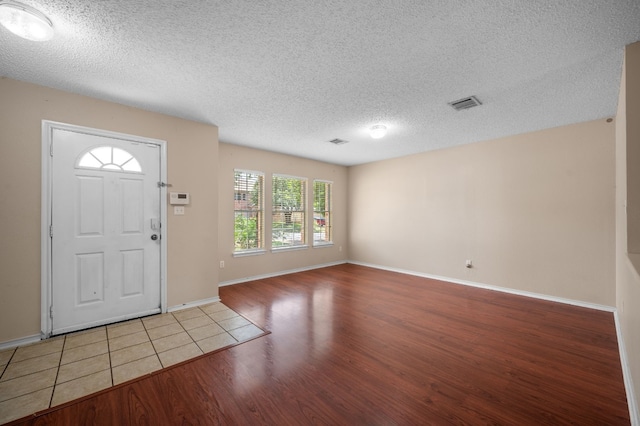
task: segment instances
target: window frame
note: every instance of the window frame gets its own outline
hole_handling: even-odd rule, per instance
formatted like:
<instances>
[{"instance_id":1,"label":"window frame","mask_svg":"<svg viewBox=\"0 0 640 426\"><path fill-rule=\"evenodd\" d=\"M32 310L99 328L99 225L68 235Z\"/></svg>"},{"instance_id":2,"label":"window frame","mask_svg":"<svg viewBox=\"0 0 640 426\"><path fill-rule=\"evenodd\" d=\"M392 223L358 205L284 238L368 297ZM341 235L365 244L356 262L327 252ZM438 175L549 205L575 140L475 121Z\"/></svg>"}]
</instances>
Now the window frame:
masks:
<instances>
[{"instance_id":1,"label":"window frame","mask_svg":"<svg viewBox=\"0 0 640 426\"><path fill-rule=\"evenodd\" d=\"M265 188L266 176L264 172L244 169L234 169L234 186L233 190L234 196L234 213L233 217L234 223L234 242L233 257L262 254L266 252L265 245ZM236 221L238 217L238 211L242 215L246 217L250 214L255 212L256 216L256 235L257 247L247 248L238 248L236 238ZM261 183L258 194L258 198L257 209L250 209L246 208L242 209L237 208L238 203L247 203L246 195L250 189L246 189L247 192L238 192L236 177L238 173L245 174L245 182L247 181L246 176L249 175L257 176L256 181ZM238 194L243 194L244 196L238 197Z\"/></svg>"},{"instance_id":2,"label":"window frame","mask_svg":"<svg viewBox=\"0 0 640 426\"><path fill-rule=\"evenodd\" d=\"M144 175L145 174L138 158L123 148L111 145L98 145L87 149L78 156L76 160L75 167L77 169L92 170L104 172L126 173L133 174ZM108 160L98 151L109 149ZM122 161L122 154L127 155L126 160ZM91 164L86 164L88 160ZM120 157L116 159L116 155ZM134 168L130 168L133 164Z\"/></svg>"},{"instance_id":3,"label":"window frame","mask_svg":"<svg viewBox=\"0 0 640 426\"><path fill-rule=\"evenodd\" d=\"M308 220L308 202L307 198L308 194L308 184L309 178L303 177L277 173L272 173L271 185L271 215L271 248L272 252L304 249L308 248L308 232L307 228ZM291 179L300 181L301 185L300 204L301 209L296 210L278 209L275 200L277 187L276 183L276 179ZM302 216L300 224L300 241L297 245L294 239L292 244L277 246L273 244L278 239L274 237L274 233L284 228L274 226L277 223L282 223L275 221L276 216L281 214L286 216L287 212L290 212L289 221L293 215ZM290 233L295 234L295 232Z\"/></svg>"},{"instance_id":4,"label":"window frame","mask_svg":"<svg viewBox=\"0 0 640 426\"><path fill-rule=\"evenodd\" d=\"M333 182L328 180L320 179L313 179L313 186L312 200L313 204L313 218L312 223L313 233L313 247L324 247L333 245ZM317 197L316 188L316 184L325 184L325 210L317 210L316 207L316 195ZM315 230L316 224L316 214L321 214L323 219L324 224L319 226L323 227L326 235L328 232L328 239L324 240L316 240L316 234Z\"/></svg>"}]
</instances>

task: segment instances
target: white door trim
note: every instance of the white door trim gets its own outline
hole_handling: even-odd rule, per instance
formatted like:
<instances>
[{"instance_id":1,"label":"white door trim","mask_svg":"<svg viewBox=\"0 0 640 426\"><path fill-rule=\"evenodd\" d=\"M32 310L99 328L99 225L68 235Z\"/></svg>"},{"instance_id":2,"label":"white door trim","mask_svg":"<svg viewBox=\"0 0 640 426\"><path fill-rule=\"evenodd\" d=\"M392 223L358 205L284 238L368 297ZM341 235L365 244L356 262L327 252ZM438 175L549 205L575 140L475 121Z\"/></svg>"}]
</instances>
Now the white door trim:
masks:
<instances>
[{"instance_id":1,"label":"white door trim","mask_svg":"<svg viewBox=\"0 0 640 426\"><path fill-rule=\"evenodd\" d=\"M51 335L52 325L50 314L52 303L52 242L50 236L50 232L52 221L52 167L51 146L54 129L65 130L99 136L160 145L160 176L161 182L166 183L167 176L166 141L138 136L57 122L46 120L42 120L42 143L41 166L42 173L41 200L41 338L47 338ZM166 201L167 193L166 186L162 185L160 189L160 204L161 224L162 228L160 246L160 286L161 312L167 312L167 285L166 281L167 273L167 205Z\"/></svg>"}]
</instances>

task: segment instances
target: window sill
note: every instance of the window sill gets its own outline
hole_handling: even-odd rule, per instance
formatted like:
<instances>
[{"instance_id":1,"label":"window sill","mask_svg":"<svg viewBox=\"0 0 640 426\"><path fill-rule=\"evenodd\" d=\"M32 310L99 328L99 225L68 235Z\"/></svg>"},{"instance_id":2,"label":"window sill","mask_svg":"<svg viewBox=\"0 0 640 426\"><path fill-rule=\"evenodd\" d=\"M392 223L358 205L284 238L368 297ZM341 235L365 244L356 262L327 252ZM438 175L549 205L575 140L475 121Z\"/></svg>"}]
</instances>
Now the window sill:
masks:
<instances>
[{"instance_id":1,"label":"window sill","mask_svg":"<svg viewBox=\"0 0 640 426\"><path fill-rule=\"evenodd\" d=\"M233 253L233 257L241 257L252 256L261 255L266 253L266 250L262 249L258 249L254 250L240 251Z\"/></svg>"},{"instance_id":2,"label":"window sill","mask_svg":"<svg viewBox=\"0 0 640 426\"><path fill-rule=\"evenodd\" d=\"M307 245L298 245L296 246L280 247L271 249L272 253L289 251L304 250L309 248L309 246Z\"/></svg>"},{"instance_id":3,"label":"window sill","mask_svg":"<svg viewBox=\"0 0 640 426\"><path fill-rule=\"evenodd\" d=\"M325 248L334 246L334 243L332 242L327 242L325 243L314 243L313 248Z\"/></svg>"}]
</instances>

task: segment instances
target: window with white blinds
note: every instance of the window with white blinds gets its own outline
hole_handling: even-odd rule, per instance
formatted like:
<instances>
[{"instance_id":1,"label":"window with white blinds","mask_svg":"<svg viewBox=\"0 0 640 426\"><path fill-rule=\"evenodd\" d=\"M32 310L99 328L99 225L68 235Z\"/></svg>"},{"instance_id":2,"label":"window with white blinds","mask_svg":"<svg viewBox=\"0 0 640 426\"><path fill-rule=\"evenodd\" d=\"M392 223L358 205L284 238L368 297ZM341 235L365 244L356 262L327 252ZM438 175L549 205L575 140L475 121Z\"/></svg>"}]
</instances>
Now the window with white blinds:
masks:
<instances>
[{"instance_id":1,"label":"window with white blinds","mask_svg":"<svg viewBox=\"0 0 640 426\"><path fill-rule=\"evenodd\" d=\"M234 252L238 253L247 252L264 249L264 174L260 172L238 170L234 170L235 174L234 185L234 211L235 215L234 230L235 243Z\"/></svg>"},{"instance_id":2,"label":"window with white blinds","mask_svg":"<svg viewBox=\"0 0 640 426\"><path fill-rule=\"evenodd\" d=\"M274 249L301 246L306 244L305 226L306 220L306 193L307 179L305 178L274 174L272 179L272 246Z\"/></svg>"},{"instance_id":3,"label":"window with white blinds","mask_svg":"<svg viewBox=\"0 0 640 426\"><path fill-rule=\"evenodd\" d=\"M320 180L314 180L313 187L313 242L314 246L332 243L332 182Z\"/></svg>"}]
</instances>

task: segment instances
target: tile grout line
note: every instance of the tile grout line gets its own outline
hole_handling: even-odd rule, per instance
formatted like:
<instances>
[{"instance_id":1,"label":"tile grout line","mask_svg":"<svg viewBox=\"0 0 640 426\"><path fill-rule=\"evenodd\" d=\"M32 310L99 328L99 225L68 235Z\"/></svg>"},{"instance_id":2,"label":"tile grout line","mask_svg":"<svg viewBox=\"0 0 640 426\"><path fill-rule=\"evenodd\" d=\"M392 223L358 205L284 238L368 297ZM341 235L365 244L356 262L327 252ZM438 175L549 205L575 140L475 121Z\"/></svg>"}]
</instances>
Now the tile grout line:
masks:
<instances>
[{"instance_id":1,"label":"tile grout line","mask_svg":"<svg viewBox=\"0 0 640 426\"><path fill-rule=\"evenodd\" d=\"M52 407L53 399L55 392L59 385L64 385L73 381L82 379L97 373L108 370L106 369L100 370L96 372L88 373L71 378L61 383L57 383L62 367L61 360L64 355L65 349L72 350L81 348L85 346L89 346L101 342L101 341L86 343L69 349L65 347L67 346L66 338L74 333L63 335L64 341L61 356L57 370L51 398L49 405L49 409ZM109 357L109 369L111 372L111 365L107 331L106 326L100 326L93 329L96 331L104 327L107 345L107 354ZM70 365L75 363L85 361L99 356L103 354L99 354L97 355L93 355L69 362L64 365ZM110 387L114 386L112 378Z\"/></svg>"},{"instance_id":2,"label":"tile grout line","mask_svg":"<svg viewBox=\"0 0 640 426\"><path fill-rule=\"evenodd\" d=\"M0 381L8 368L9 365L13 359L19 347L15 347L17 348L13 348L13 351L9 359L4 367L2 372L0 374Z\"/></svg>"},{"instance_id":3,"label":"tile grout line","mask_svg":"<svg viewBox=\"0 0 640 426\"><path fill-rule=\"evenodd\" d=\"M219 327L223 330L224 334L226 334L233 338L234 337L232 335L213 318L212 318L210 314L204 311L202 308L198 307L205 315L208 318L213 321L213 323ZM197 342L196 341L196 345L199 347L200 347ZM225 304L224 306L228 309L229 309ZM237 339L234 338L234 339L237 343ZM201 349L203 352L204 354L204 350Z\"/></svg>"},{"instance_id":4,"label":"tile grout line","mask_svg":"<svg viewBox=\"0 0 640 426\"><path fill-rule=\"evenodd\" d=\"M109 358L109 370L111 381L111 387L115 386L114 385L113 369L111 352L109 334L109 330L107 326L105 326L105 331L107 346L107 351Z\"/></svg>"},{"instance_id":5,"label":"tile grout line","mask_svg":"<svg viewBox=\"0 0 640 426\"><path fill-rule=\"evenodd\" d=\"M233 338L227 330L218 323L215 319L210 316L212 315L206 312L200 307L198 307L205 315L208 318L217 326L222 330L223 330L223 333L228 335ZM202 353L206 353L200 346L197 342L195 342L198 347L204 352ZM222 304L228 309L229 309L226 305ZM201 340L205 340L206 338L205 339L201 339Z\"/></svg>"},{"instance_id":6,"label":"tile grout line","mask_svg":"<svg viewBox=\"0 0 640 426\"><path fill-rule=\"evenodd\" d=\"M141 320L142 324L146 334L148 338L152 348L158 361L162 367L163 369L164 367L161 361L158 353L153 342L153 340L149 334L149 330L142 319ZM170 314L173 318L173 314L168 312L167 314ZM159 315L163 315L162 313ZM175 316L174 319L176 319Z\"/></svg>"},{"instance_id":7,"label":"tile grout line","mask_svg":"<svg viewBox=\"0 0 640 426\"><path fill-rule=\"evenodd\" d=\"M67 336L66 334L62 337L63 341L62 348L60 353L60 357L58 361L58 364L56 374L53 385L53 387L50 398L49 403L47 408L50 408L52 404L54 395L56 390L57 382L58 377L60 372L61 364L62 357L65 349Z\"/></svg>"},{"instance_id":8,"label":"tile grout line","mask_svg":"<svg viewBox=\"0 0 640 426\"><path fill-rule=\"evenodd\" d=\"M0 379L5 374L18 349L21 347L19 346L15 348L14 347L13 352L2 373L1 375L0 373ZM29 395L43 389L39 389L22 395L13 396L2 401L0 402L5 402L22 397L23 396ZM12 380L14 380L25 376L19 376L9 379L8 378L5 382ZM34 372L24 375L27 376L33 374L37 374L41 372ZM15 362L19 362L21 361L17 361ZM33 357L36 358L38 357Z\"/></svg>"},{"instance_id":9,"label":"tile grout line","mask_svg":"<svg viewBox=\"0 0 640 426\"><path fill-rule=\"evenodd\" d=\"M189 332L189 331L185 329L185 330L191 339L192 341L200 351L204 354L205 352L200 346L195 339ZM198 310L204 314L204 316L210 319L217 325L217 323L211 318L208 315L200 306L197 306ZM181 322L181 325L184 329L184 325L183 327Z\"/></svg>"},{"instance_id":10,"label":"tile grout line","mask_svg":"<svg viewBox=\"0 0 640 426\"><path fill-rule=\"evenodd\" d=\"M111 383L111 387L116 386L115 381L114 375L114 371L113 371L115 367L122 367L126 365L140 360L141 358L130 360L121 364L117 366L112 366L111 358L112 354L111 348L109 343L108 332L108 325L107 327L107 341L109 357L110 361ZM145 325L142 317L137 319L142 326L144 331L151 344L151 339L148 333L147 327ZM117 350L114 350L113 353L123 350L125 350L139 346L147 342L141 342L143 343L138 343L128 346L123 347ZM123 337L137 333L134 331L114 337L114 339ZM126 327L126 324L121 326ZM131 323L131 320L127 321ZM154 350L155 353L155 347Z\"/></svg>"},{"instance_id":11,"label":"tile grout line","mask_svg":"<svg viewBox=\"0 0 640 426\"><path fill-rule=\"evenodd\" d=\"M171 313L174 318L178 323L183 330L191 340L191 343L195 344L198 349L203 353L204 353L192 336L189 333L180 320ZM199 307L197 307L198 310L206 315L206 313ZM158 357L163 368L166 368L160 359L159 354ZM181 346L185 346L187 345L183 345Z\"/></svg>"}]
</instances>

